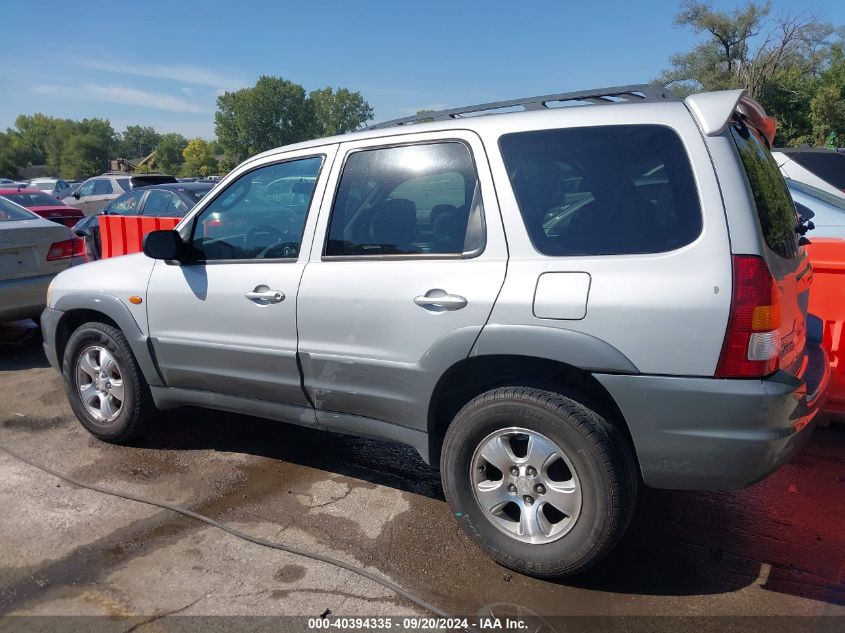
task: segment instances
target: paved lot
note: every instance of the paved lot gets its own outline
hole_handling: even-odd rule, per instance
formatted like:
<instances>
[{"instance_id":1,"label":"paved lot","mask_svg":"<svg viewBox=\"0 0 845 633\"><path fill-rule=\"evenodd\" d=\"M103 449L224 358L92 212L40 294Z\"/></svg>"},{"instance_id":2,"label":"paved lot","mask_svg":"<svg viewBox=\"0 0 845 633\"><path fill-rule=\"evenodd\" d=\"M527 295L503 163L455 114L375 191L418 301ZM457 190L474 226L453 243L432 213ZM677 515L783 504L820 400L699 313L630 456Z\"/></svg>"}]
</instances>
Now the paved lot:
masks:
<instances>
[{"instance_id":1,"label":"paved lot","mask_svg":"<svg viewBox=\"0 0 845 633\"><path fill-rule=\"evenodd\" d=\"M188 409L163 414L156 431L133 447L110 446L91 438L72 417L58 377L42 356L38 338L6 328L0 336L17 344L0 344L0 444L78 478L185 506L254 534L352 561L384 575L452 613L472 615L504 602L541 614L718 615L845 615L845 428L818 429L810 445L779 473L748 490L720 493L644 491L634 523L617 551L590 574L565 583L543 582L511 573L489 561L460 533L443 499L438 473L425 466L413 451L394 444L325 433L239 416ZM331 566L254 545L173 513L79 489L0 453L0 614L100 614L156 617L167 613L319 616L328 609L335 615L378 615L422 613L418 607L371 582Z\"/></svg>"}]
</instances>

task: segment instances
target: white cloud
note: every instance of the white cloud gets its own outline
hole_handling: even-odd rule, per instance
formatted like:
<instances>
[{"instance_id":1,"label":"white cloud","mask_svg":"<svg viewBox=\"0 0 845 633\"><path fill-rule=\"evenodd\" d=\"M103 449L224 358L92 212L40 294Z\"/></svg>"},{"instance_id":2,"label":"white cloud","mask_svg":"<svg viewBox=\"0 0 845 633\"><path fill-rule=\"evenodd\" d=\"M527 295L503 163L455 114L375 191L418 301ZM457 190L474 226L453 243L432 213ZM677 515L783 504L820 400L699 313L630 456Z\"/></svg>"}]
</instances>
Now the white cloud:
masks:
<instances>
[{"instance_id":1,"label":"white cloud","mask_svg":"<svg viewBox=\"0 0 845 633\"><path fill-rule=\"evenodd\" d=\"M98 60L81 59L74 62L79 65L91 69L121 74L164 79L205 86L218 89L231 90L237 89L246 85L245 81L239 78L226 76L210 69L188 65L145 64L141 63L124 64Z\"/></svg>"},{"instance_id":2,"label":"white cloud","mask_svg":"<svg viewBox=\"0 0 845 633\"><path fill-rule=\"evenodd\" d=\"M129 87L112 85L102 85L90 83L79 87L65 86L50 84L36 84L32 89L35 93L65 98L132 105L176 112L187 112L194 113L207 112L204 108L180 97L145 91Z\"/></svg>"}]
</instances>

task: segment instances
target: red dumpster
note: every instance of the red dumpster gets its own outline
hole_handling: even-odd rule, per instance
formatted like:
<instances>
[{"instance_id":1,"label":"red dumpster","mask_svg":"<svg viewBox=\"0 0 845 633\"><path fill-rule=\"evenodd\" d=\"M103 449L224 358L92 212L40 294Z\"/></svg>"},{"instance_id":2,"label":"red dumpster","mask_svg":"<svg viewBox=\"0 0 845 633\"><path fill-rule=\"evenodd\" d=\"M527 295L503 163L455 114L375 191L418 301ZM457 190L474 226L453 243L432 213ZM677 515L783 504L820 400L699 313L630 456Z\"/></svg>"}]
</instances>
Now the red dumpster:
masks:
<instances>
[{"instance_id":1,"label":"red dumpster","mask_svg":"<svg viewBox=\"0 0 845 633\"><path fill-rule=\"evenodd\" d=\"M824 322L823 344L828 353L831 364L831 375L825 411L837 415L845 415L845 338L842 331L845 326L845 239L831 238L812 238L812 243L807 247L813 271L813 281L810 293L809 311Z\"/></svg>"},{"instance_id":2,"label":"red dumpster","mask_svg":"<svg viewBox=\"0 0 845 633\"><path fill-rule=\"evenodd\" d=\"M101 257L105 258L139 252L142 250L142 243L144 235L155 230L161 230L172 229L181 221L182 217L155 217L135 216L101 215L99 219L101 247Z\"/></svg>"}]
</instances>

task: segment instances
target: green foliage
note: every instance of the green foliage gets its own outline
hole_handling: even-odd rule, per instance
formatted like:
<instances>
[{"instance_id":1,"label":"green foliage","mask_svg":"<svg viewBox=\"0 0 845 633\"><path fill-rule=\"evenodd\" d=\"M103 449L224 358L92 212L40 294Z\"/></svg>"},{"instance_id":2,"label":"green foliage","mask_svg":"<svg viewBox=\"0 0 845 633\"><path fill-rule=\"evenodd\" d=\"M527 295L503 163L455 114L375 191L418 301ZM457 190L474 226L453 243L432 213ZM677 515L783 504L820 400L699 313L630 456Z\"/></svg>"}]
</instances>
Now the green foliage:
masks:
<instances>
[{"instance_id":1,"label":"green foliage","mask_svg":"<svg viewBox=\"0 0 845 633\"><path fill-rule=\"evenodd\" d=\"M322 89L314 90L309 93L309 99L312 103L319 130L320 136L329 136L346 133L356 130L365 122L373 119L373 110L360 93L343 88L334 91L330 86Z\"/></svg>"},{"instance_id":2,"label":"green foliage","mask_svg":"<svg viewBox=\"0 0 845 633\"><path fill-rule=\"evenodd\" d=\"M0 133L0 177L12 178L15 179L19 177L19 166L26 163L23 157L23 152L13 134L9 133Z\"/></svg>"},{"instance_id":3,"label":"green foliage","mask_svg":"<svg viewBox=\"0 0 845 633\"><path fill-rule=\"evenodd\" d=\"M183 176L207 176L216 174L219 169L218 163L212 148L212 144L201 138L197 138L190 141L182 152L184 159L184 163L181 171Z\"/></svg>"},{"instance_id":4,"label":"green foliage","mask_svg":"<svg viewBox=\"0 0 845 633\"><path fill-rule=\"evenodd\" d=\"M334 90L330 88L315 90L308 95L302 86L279 77L261 76L254 87L226 93L218 97L215 118L217 138L225 154L232 159L241 159L272 148L324 136L353 130L372 117L372 109L359 93L343 89Z\"/></svg>"},{"instance_id":5,"label":"green foliage","mask_svg":"<svg viewBox=\"0 0 845 633\"><path fill-rule=\"evenodd\" d=\"M109 157L109 152L95 132L85 132L79 131L71 136L65 143L61 153L60 173L64 178L73 179L82 179L102 172L107 168Z\"/></svg>"},{"instance_id":6,"label":"green foliage","mask_svg":"<svg viewBox=\"0 0 845 633\"><path fill-rule=\"evenodd\" d=\"M779 121L776 144L822 143L832 129L845 133L841 113L845 107L841 95L845 80L845 66L841 62L843 55L843 29L835 32L832 26L807 13L772 13L770 2L760 3L749 1L735 10L726 12L716 11L710 1L683 0L674 23L704 37L690 52L673 55L670 59L671 68L663 72L658 81L670 87L675 94L683 96L699 91L743 88Z\"/></svg>"},{"instance_id":7,"label":"green foliage","mask_svg":"<svg viewBox=\"0 0 845 633\"><path fill-rule=\"evenodd\" d=\"M177 133L168 133L161 136L155 149L156 153L156 161L157 171L172 174L178 173L181 166L184 160L183 153L188 144L187 138Z\"/></svg>"},{"instance_id":8,"label":"green foliage","mask_svg":"<svg viewBox=\"0 0 845 633\"><path fill-rule=\"evenodd\" d=\"M161 136L154 128L135 125L129 125L121 136L117 149L117 154L121 157L126 159L141 158L145 157L151 153L159 143Z\"/></svg>"}]
</instances>

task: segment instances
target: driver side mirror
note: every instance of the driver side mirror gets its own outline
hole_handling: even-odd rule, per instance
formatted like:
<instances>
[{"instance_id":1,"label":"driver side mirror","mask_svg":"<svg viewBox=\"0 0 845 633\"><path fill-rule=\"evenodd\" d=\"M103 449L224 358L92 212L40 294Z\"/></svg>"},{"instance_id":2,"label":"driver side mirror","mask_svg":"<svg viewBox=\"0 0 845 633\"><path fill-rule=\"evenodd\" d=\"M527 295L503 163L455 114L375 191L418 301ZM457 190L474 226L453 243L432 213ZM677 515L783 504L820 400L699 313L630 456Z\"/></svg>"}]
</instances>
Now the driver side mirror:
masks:
<instances>
[{"instance_id":1,"label":"driver side mirror","mask_svg":"<svg viewBox=\"0 0 845 633\"><path fill-rule=\"evenodd\" d=\"M174 230L157 230L146 234L143 240L143 251L145 255L153 259L169 261L181 261L185 252L185 245L179 233Z\"/></svg>"}]
</instances>

